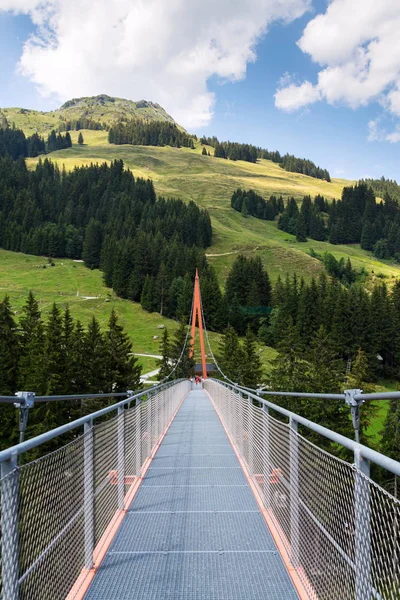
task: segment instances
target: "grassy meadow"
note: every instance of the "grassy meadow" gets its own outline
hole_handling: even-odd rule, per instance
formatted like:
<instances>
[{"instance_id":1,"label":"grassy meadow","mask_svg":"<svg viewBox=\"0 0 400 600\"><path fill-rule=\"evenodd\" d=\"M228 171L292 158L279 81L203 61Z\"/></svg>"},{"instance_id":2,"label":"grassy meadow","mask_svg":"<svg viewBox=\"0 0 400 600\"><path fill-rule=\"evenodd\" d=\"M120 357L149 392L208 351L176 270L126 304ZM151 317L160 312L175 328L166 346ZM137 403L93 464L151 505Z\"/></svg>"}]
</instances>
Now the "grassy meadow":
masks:
<instances>
[{"instance_id":1,"label":"grassy meadow","mask_svg":"<svg viewBox=\"0 0 400 600\"><path fill-rule=\"evenodd\" d=\"M364 267L369 274L369 283L379 275L389 282L400 276L400 268L396 264L379 262L369 253L354 245L337 246L312 240L305 243L296 242L295 237L277 229L276 224L251 217L245 218L230 207L231 193L239 187L251 188L268 198L272 194L300 198L306 194L321 194L330 199L339 198L344 186L355 182L335 178L331 183L295 173L289 173L271 161L261 160L256 164L240 161L234 162L201 155L202 146L198 143L195 150L183 148L133 146L127 145L117 146L108 144L107 132L83 130L84 146L77 145L78 132L72 132L73 148L52 153L50 159L70 169L78 165L88 165L94 162L109 162L113 159L122 159L136 176L151 178L159 195L178 197L186 201L192 200L210 212L213 228L213 245L207 250L210 261L215 267L221 283L223 284L237 253L259 254L267 268L272 280L283 274L295 272L308 278L323 271L322 263L309 255L311 247L318 253L329 251L337 258L350 256L353 266L357 269ZM29 166L33 169L39 158L27 160Z\"/></svg>"},{"instance_id":2,"label":"grassy meadow","mask_svg":"<svg viewBox=\"0 0 400 600\"><path fill-rule=\"evenodd\" d=\"M156 313L149 313L143 310L139 304L119 298L103 283L101 271L87 269L82 262L78 262L68 259L54 259L54 267L50 266L46 258L0 250L0 298L8 295L17 320L30 289L39 302L40 310L45 321L54 301L62 308L69 307L74 318L82 321L85 326L94 315L104 329L106 327L112 308L118 313L121 323L133 342L133 352L158 355L160 351L160 344L162 332L157 326L164 325L172 335L177 328L177 322L165 318ZM269 369L270 361L277 355L274 349L260 345L259 350L265 368ZM138 357L145 373L156 368L156 359L148 357ZM220 335L210 332L209 337L213 352L217 352ZM154 335L159 338L154 340Z\"/></svg>"}]
</instances>

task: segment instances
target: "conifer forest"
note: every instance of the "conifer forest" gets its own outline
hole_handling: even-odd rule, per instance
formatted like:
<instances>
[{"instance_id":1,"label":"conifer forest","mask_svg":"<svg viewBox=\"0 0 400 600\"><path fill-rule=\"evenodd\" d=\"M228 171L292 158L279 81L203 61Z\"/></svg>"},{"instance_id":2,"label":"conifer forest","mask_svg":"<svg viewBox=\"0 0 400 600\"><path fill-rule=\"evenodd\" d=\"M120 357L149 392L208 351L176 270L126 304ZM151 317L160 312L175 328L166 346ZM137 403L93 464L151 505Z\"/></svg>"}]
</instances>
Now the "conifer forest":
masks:
<instances>
[{"instance_id":1,"label":"conifer forest","mask_svg":"<svg viewBox=\"0 0 400 600\"><path fill-rule=\"evenodd\" d=\"M0 248L51 258L62 257L83 260L88 269L101 269L105 284L122 298L141 303L142 308L182 323L173 340L166 329L161 345L160 378L165 377L179 357L191 309L195 268L199 268L205 321L209 331L223 334L215 357L226 377L240 384L253 387L261 382L277 390L340 392L348 386L370 390L382 379L400 380L400 281L389 287L382 281L367 290L363 284L366 273L353 268L350 258L338 260L330 253L312 255L325 265L320 277L280 276L273 283L260 258L238 253L229 271L223 290L206 253L213 240L210 214L195 203L157 195L152 180L137 177L119 160L65 170L43 155L34 169L28 169L24 158L71 147L70 133L51 132L46 139L37 135L27 136L17 128L0 128ZM132 344L118 321L118 315L112 312L107 329L102 329L94 317L85 328L69 311L53 306L47 320L43 320L36 298L30 293L19 319L13 313L7 296L0 302L0 393L13 394L20 389L33 389L38 394L103 393L140 387L140 368L132 354ZM293 235L300 244L308 239L336 244L358 244L379 258L400 261L400 211L392 182L370 180L343 189L342 198L331 201L321 195L300 198L272 195L266 198L251 189L238 188L226 202L243 217L276 222L278 229ZM114 144L164 145L192 147L196 140L170 123L156 124L134 121L109 128L109 141ZM337 405L327 410L310 402L285 401L289 408L351 437L352 428L347 409ZM42 405L28 425L32 436L91 410L91 402L76 406ZM204 145L215 147L214 157L255 162L265 151L248 145L220 142L215 138L202 138L203 154L209 155ZM400 412L394 401L388 410L381 445L389 455L400 458L400 442L396 436ZM14 408L3 408L0 426L0 444L4 447L16 441L17 431ZM266 373L256 349L262 343L278 351L270 371ZM303 168L275 152L266 157L289 170ZM173 377L189 376L193 369L193 361L186 355ZM374 418L374 406L362 412L362 436ZM328 172L309 175L329 179ZM378 202L375 194L383 192L383 200ZM85 143L81 132L77 144Z\"/></svg>"}]
</instances>

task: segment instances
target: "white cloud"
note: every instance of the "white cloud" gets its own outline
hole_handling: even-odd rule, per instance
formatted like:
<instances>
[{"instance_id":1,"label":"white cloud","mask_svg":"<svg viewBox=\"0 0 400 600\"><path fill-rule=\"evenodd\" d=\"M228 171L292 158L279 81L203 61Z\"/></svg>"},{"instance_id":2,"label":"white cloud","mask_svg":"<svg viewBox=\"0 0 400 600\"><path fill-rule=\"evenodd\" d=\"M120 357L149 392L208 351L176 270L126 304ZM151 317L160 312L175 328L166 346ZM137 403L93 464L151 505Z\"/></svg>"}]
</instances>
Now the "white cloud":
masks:
<instances>
[{"instance_id":1,"label":"white cloud","mask_svg":"<svg viewBox=\"0 0 400 600\"><path fill-rule=\"evenodd\" d=\"M290 84L279 90L276 95L276 105L283 110L293 110L323 99L330 104L342 103L353 108L364 106L373 101L379 101L386 110L396 116L400 116L400 0L331 0L325 13L317 16L308 23L298 44L299 48L310 56L313 61L320 65L317 81L314 85L307 81L299 85Z\"/></svg>"},{"instance_id":2,"label":"white cloud","mask_svg":"<svg viewBox=\"0 0 400 600\"><path fill-rule=\"evenodd\" d=\"M306 81L300 85L290 84L278 90L275 95L275 103L277 107L284 111L291 112L320 100L321 94L317 87L312 85L309 81Z\"/></svg>"},{"instance_id":3,"label":"white cloud","mask_svg":"<svg viewBox=\"0 0 400 600\"><path fill-rule=\"evenodd\" d=\"M279 20L288 22L302 15L310 7L310 0L197 0L98 0L94 3L90 0L0 0L0 9L29 14L37 27L37 32L25 44L20 63L20 71L31 79L44 95L55 94L61 101L78 96L105 93L137 100L143 98L160 103L180 122L187 127L199 127L207 124L211 118L214 96L207 87L207 80L214 75L224 80L236 81L245 77L247 64L256 58L256 44L272 22Z\"/></svg>"},{"instance_id":4,"label":"white cloud","mask_svg":"<svg viewBox=\"0 0 400 600\"><path fill-rule=\"evenodd\" d=\"M396 125L394 130L388 131L387 124L386 126L382 123L383 119L377 117L377 119L369 121L368 126L368 141L387 141L391 143L395 143L400 142L400 124ZM390 120L391 128L393 127L392 120Z\"/></svg>"},{"instance_id":5,"label":"white cloud","mask_svg":"<svg viewBox=\"0 0 400 600\"><path fill-rule=\"evenodd\" d=\"M379 119L374 119L376 120L370 120L368 123L368 141L382 141L385 137L381 128L380 124Z\"/></svg>"},{"instance_id":6,"label":"white cloud","mask_svg":"<svg viewBox=\"0 0 400 600\"><path fill-rule=\"evenodd\" d=\"M392 143L396 143L400 142L400 125L397 125L395 130L387 134L385 138L386 140Z\"/></svg>"}]
</instances>

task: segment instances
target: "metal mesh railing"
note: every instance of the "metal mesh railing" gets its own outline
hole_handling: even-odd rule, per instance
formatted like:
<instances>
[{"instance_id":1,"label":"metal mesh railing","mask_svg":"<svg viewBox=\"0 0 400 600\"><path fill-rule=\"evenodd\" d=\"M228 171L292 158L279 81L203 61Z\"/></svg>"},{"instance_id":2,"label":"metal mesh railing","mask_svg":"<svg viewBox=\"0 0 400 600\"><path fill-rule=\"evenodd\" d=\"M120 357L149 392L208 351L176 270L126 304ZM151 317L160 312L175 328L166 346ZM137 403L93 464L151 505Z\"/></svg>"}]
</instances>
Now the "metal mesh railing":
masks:
<instances>
[{"instance_id":1,"label":"metal mesh railing","mask_svg":"<svg viewBox=\"0 0 400 600\"><path fill-rule=\"evenodd\" d=\"M15 458L2 465L2 477L0 481L1 507L1 600L72 600L85 570L91 568L110 539L118 519L129 502L130 495L140 476L144 464L150 456L177 408L190 387L190 381L181 381L173 385L168 385L134 399L130 407L129 400L119 404L114 413L99 422L90 415L85 420L85 432L59 449L29 463L17 467Z\"/></svg>"},{"instance_id":2,"label":"metal mesh railing","mask_svg":"<svg viewBox=\"0 0 400 600\"><path fill-rule=\"evenodd\" d=\"M260 407L239 390L208 379L205 384L234 443L260 493L268 517L302 583L309 598L321 600L398 600L400 596L400 501L392 496L353 465L339 459L308 441L297 432L297 424L293 419L287 424L272 417L265 405Z\"/></svg>"}]
</instances>

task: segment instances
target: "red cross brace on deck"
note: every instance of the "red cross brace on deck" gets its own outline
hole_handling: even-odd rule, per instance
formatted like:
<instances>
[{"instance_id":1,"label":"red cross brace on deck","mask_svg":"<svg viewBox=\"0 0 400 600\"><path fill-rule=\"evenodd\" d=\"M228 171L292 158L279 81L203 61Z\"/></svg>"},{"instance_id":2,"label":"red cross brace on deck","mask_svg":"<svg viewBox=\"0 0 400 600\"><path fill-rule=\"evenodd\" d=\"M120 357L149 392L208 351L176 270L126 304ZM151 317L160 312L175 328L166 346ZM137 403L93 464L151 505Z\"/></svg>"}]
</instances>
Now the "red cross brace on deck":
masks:
<instances>
[{"instance_id":1,"label":"red cross brace on deck","mask_svg":"<svg viewBox=\"0 0 400 600\"><path fill-rule=\"evenodd\" d=\"M202 368L202 375L203 379L207 379L207 371L206 358L204 344L203 319L199 278L198 269L196 269L195 283L194 287L193 308L192 318L190 350L189 356L192 358L194 353L194 349L196 325L196 321L198 321Z\"/></svg>"}]
</instances>

